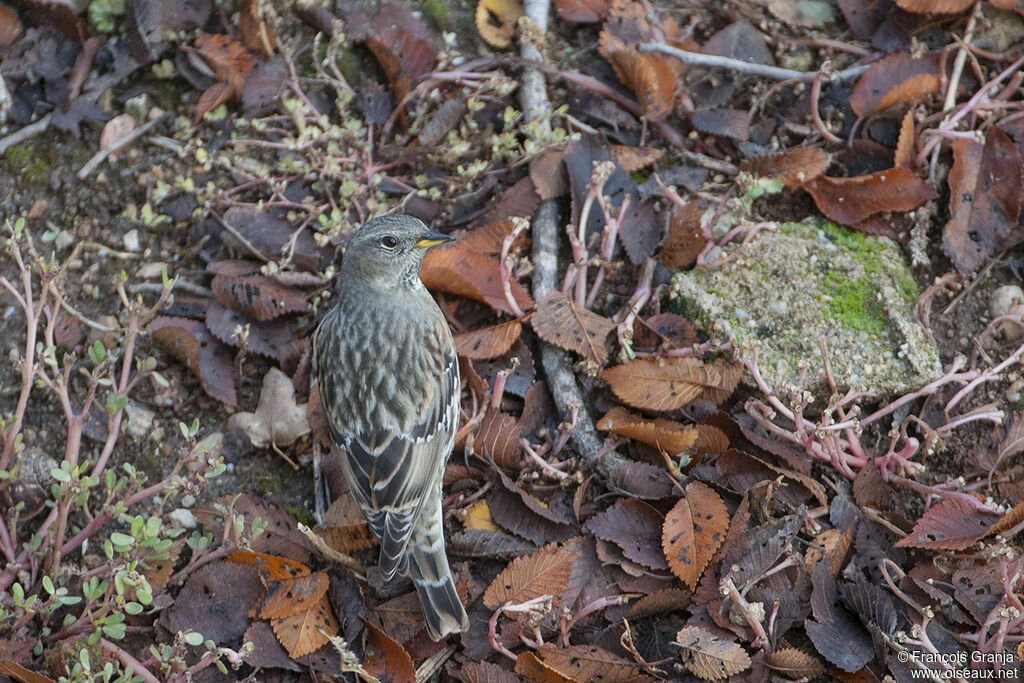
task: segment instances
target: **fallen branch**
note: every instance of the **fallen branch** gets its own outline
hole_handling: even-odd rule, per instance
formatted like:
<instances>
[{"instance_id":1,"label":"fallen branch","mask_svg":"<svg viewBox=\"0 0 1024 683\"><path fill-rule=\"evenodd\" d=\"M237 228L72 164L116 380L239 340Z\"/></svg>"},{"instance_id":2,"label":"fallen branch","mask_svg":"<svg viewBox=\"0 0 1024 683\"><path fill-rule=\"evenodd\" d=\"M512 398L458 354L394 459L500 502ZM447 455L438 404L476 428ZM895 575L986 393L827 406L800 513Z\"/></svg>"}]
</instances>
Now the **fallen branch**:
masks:
<instances>
[{"instance_id":1,"label":"fallen branch","mask_svg":"<svg viewBox=\"0 0 1024 683\"><path fill-rule=\"evenodd\" d=\"M570 438L582 459L582 469L596 469L604 476L628 461L615 451L603 449L603 441L596 429L572 370L572 362L568 352L548 344L541 343L541 359L550 392L564 421L577 411L576 427ZM534 219L532 254L534 269L532 282L534 298L539 301L549 292L556 288L558 271L559 231L558 206L554 199L541 202ZM520 96L527 122L535 121L546 129L550 126L546 114L550 112L543 76L538 69L529 67L524 70ZM549 4L547 0L527 0L524 5L524 17L533 23L539 37L546 33ZM537 61L541 56L533 42L524 41L522 52L524 58Z\"/></svg>"}]
</instances>

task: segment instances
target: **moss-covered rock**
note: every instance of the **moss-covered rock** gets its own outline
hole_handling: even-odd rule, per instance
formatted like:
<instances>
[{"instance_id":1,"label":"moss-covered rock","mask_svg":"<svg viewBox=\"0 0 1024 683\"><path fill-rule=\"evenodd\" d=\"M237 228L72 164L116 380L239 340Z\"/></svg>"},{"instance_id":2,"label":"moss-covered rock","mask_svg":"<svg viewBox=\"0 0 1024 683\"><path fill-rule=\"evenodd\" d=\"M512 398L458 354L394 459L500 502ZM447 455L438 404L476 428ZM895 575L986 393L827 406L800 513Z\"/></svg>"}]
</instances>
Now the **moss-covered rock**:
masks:
<instances>
[{"instance_id":1,"label":"moss-covered rock","mask_svg":"<svg viewBox=\"0 0 1024 683\"><path fill-rule=\"evenodd\" d=\"M784 224L778 232L763 234L747 246L726 248L730 258L719 270L678 273L673 280L673 309L685 310L714 336L734 342L741 357L748 357L754 345L758 346L760 371L773 388L782 392L795 386L802 366L808 368L806 388L822 399L828 394L823 375L819 339L826 339L831 367L840 390L855 386L882 395L902 393L942 374L936 346L912 314L919 293L896 244L890 240L862 235L831 223L805 222Z\"/></svg>"}]
</instances>

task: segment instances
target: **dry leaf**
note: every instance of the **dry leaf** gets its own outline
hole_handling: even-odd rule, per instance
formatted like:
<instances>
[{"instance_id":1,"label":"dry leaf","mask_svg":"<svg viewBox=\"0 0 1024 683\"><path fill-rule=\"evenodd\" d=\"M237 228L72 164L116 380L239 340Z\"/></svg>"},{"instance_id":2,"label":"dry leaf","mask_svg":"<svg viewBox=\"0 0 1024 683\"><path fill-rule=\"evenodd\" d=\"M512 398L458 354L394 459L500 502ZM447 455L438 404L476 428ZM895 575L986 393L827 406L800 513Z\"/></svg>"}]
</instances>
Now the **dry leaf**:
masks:
<instances>
[{"instance_id":1,"label":"dry leaf","mask_svg":"<svg viewBox=\"0 0 1024 683\"><path fill-rule=\"evenodd\" d=\"M608 368L600 374L601 378L608 383L615 395L628 405L644 410L667 411L679 409L699 397L717 403L724 401L734 390L742 374L742 366L736 363L720 363L706 366L700 359L689 357L675 357L657 360L643 359Z\"/></svg>"},{"instance_id":2,"label":"dry leaf","mask_svg":"<svg viewBox=\"0 0 1024 683\"><path fill-rule=\"evenodd\" d=\"M844 225L855 226L873 214L883 211L909 211L938 196L935 192L906 167L896 167L868 175L843 178L821 176L804 186L812 195L818 208L829 218Z\"/></svg>"},{"instance_id":3,"label":"dry leaf","mask_svg":"<svg viewBox=\"0 0 1024 683\"><path fill-rule=\"evenodd\" d=\"M628 681L638 679L643 674L638 666L598 646L589 644L568 646L559 648L547 642L538 649L538 653L543 663L575 681Z\"/></svg>"},{"instance_id":4,"label":"dry leaf","mask_svg":"<svg viewBox=\"0 0 1024 683\"><path fill-rule=\"evenodd\" d=\"M242 429L255 447L262 448L270 446L287 447L310 432L306 406L296 404L292 382L283 372L276 368L271 368L264 377L259 403L255 413L242 412L232 415L228 420L228 429Z\"/></svg>"},{"instance_id":5,"label":"dry leaf","mask_svg":"<svg viewBox=\"0 0 1024 683\"><path fill-rule=\"evenodd\" d=\"M311 611L324 596L329 588L329 581L326 573L318 572L311 575L289 579L271 584L268 588L268 596L259 615L264 619L280 619Z\"/></svg>"},{"instance_id":6,"label":"dry leaf","mask_svg":"<svg viewBox=\"0 0 1024 683\"><path fill-rule=\"evenodd\" d=\"M312 653L327 643L330 637L338 634L338 625L325 594L310 610L288 617L272 621L271 625L279 641L293 659Z\"/></svg>"},{"instance_id":7,"label":"dry leaf","mask_svg":"<svg viewBox=\"0 0 1024 683\"><path fill-rule=\"evenodd\" d=\"M588 310L578 308L568 296L557 290L552 290L539 302L531 319L531 324L538 336L545 341L561 348L577 352L585 359L602 366L609 356L606 341L608 335L616 326L612 321Z\"/></svg>"},{"instance_id":8,"label":"dry leaf","mask_svg":"<svg viewBox=\"0 0 1024 683\"><path fill-rule=\"evenodd\" d=\"M617 406L604 415L597 423L597 428L603 431L609 431L647 444L671 454L676 454L684 451L696 441L698 434L696 429L682 425L674 421L660 418L648 419L632 414L621 407Z\"/></svg>"},{"instance_id":9,"label":"dry leaf","mask_svg":"<svg viewBox=\"0 0 1024 683\"><path fill-rule=\"evenodd\" d=\"M478 0L475 17L477 30L483 40L491 46L496 48L503 49L510 47L515 34L517 22L522 13L522 5L515 0Z\"/></svg>"},{"instance_id":10,"label":"dry leaf","mask_svg":"<svg viewBox=\"0 0 1024 683\"><path fill-rule=\"evenodd\" d=\"M323 539L328 546L341 553L349 553L375 545L377 541L355 499L347 491L335 499L326 513L323 524L314 528L314 532Z\"/></svg>"},{"instance_id":11,"label":"dry leaf","mask_svg":"<svg viewBox=\"0 0 1024 683\"><path fill-rule=\"evenodd\" d=\"M765 655L764 661L767 666L781 673L788 678L794 680L802 679L811 680L824 673L824 667L816 658L796 648L787 647Z\"/></svg>"},{"instance_id":12,"label":"dry leaf","mask_svg":"<svg viewBox=\"0 0 1024 683\"><path fill-rule=\"evenodd\" d=\"M532 683L574 683L574 679L560 673L537 657L533 652L527 651L516 657L515 672Z\"/></svg>"},{"instance_id":13,"label":"dry leaf","mask_svg":"<svg viewBox=\"0 0 1024 683\"><path fill-rule=\"evenodd\" d=\"M512 320L507 322L460 334L454 336L455 352L460 356L474 360L489 359L504 355L521 335L522 326L519 320Z\"/></svg>"},{"instance_id":14,"label":"dry leaf","mask_svg":"<svg viewBox=\"0 0 1024 683\"><path fill-rule=\"evenodd\" d=\"M726 678L750 668L751 662L749 655L736 643L724 640L707 629L695 626L688 626L679 631L676 637L676 642L681 648L680 652L684 665L696 675L705 680L717 680Z\"/></svg>"},{"instance_id":15,"label":"dry leaf","mask_svg":"<svg viewBox=\"0 0 1024 683\"><path fill-rule=\"evenodd\" d=\"M495 610L507 603L517 604L546 595L552 596L557 602L565 592L568 580L576 560L580 557L581 551L568 552L556 542L547 545L530 555L516 558L497 576L486 590L483 597L483 604L490 609Z\"/></svg>"},{"instance_id":16,"label":"dry leaf","mask_svg":"<svg viewBox=\"0 0 1024 683\"><path fill-rule=\"evenodd\" d=\"M230 348L214 338L201 322L185 318L166 316L159 316L150 324L149 331L153 339L182 363L186 364L199 379L205 392L212 397L230 406L238 404L234 381L233 353Z\"/></svg>"},{"instance_id":17,"label":"dry leaf","mask_svg":"<svg viewBox=\"0 0 1024 683\"><path fill-rule=\"evenodd\" d=\"M431 250L425 257L420 278L428 288L460 295L488 304L497 311L510 315L515 315L505 295L501 279L499 261L484 254L457 247ZM519 283L514 280L510 282L511 294L521 310L532 308L533 302Z\"/></svg>"},{"instance_id":18,"label":"dry leaf","mask_svg":"<svg viewBox=\"0 0 1024 683\"><path fill-rule=\"evenodd\" d=\"M830 158L823 150L816 148L794 148L777 154L749 158L743 161L740 168L760 177L780 179L790 189L799 187L824 173L830 163Z\"/></svg>"},{"instance_id":19,"label":"dry leaf","mask_svg":"<svg viewBox=\"0 0 1024 683\"><path fill-rule=\"evenodd\" d=\"M368 673L383 681L394 683L416 683L416 670L411 657L404 647L370 622L366 622L367 633L365 659L364 666Z\"/></svg>"},{"instance_id":20,"label":"dry leaf","mask_svg":"<svg viewBox=\"0 0 1024 683\"><path fill-rule=\"evenodd\" d=\"M691 590L695 588L701 575L724 540L729 524L728 512L721 498L713 489L698 481L693 481L686 486L684 498L680 499L666 517L662 534L662 547L671 569Z\"/></svg>"}]
</instances>

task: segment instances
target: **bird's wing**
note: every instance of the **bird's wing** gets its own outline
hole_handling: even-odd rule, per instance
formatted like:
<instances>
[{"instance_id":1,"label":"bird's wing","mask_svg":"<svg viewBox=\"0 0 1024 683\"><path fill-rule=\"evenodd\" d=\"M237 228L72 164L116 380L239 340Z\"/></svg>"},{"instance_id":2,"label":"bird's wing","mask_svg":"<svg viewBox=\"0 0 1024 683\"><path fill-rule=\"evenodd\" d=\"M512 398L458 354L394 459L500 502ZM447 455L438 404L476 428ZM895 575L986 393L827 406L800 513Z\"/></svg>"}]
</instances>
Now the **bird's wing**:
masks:
<instances>
[{"instance_id":1,"label":"bird's wing","mask_svg":"<svg viewBox=\"0 0 1024 683\"><path fill-rule=\"evenodd\" d=\"M322 405L335 442L348 454L340 460L351 492L362 509L381 545L380 568L388 578L406 569L405 550L424 501L429 495L439 495L444 465L454 441L459 409L459 376L456 356L443 318L433 332L406 345L367 345L358 351L333 344L325 338L319 342L316 372L320 386Z\"/></svg>"}]
</instances>

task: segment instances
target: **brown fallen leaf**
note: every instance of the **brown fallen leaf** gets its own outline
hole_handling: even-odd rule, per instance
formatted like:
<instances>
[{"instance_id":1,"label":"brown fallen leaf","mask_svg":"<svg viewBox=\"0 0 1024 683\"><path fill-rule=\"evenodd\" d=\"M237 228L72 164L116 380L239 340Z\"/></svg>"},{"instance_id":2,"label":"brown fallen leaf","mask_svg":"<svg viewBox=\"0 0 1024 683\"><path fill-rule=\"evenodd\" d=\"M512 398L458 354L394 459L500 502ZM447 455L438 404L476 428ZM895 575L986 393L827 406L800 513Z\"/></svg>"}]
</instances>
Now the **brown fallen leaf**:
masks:
<instances>
[{"instance_id":1,"label":"brown fallen leaf","mask_svg":"<svg viewBox=\"0 0 1024 683\"><path fill-rule=\"evenodd\" d=\"M240 429L245 432L254 446L261 448L270 446L287 447L303 436L310 433L310 429L305 404L299 405L295 402L294 388L290 379L277 368L271 368L265 376L258 406L255 413L241 412L231 416L228 421L228 429Z\"/></svg>"},{"instance_id":2,"label":"brown fallen leaf","mask_svg":"<svg viewBox=\"0 0 1024 683\"><path fill-rule=\"evenodd\" d=\"M669 411L678 409L699 397L717 403L724 401L736 387L743 372L742 366L737 363L720 362L708 365L694 357L674 357L655 360L642 359L611 367L602 372L600 377L607 382L617 397L630 406L644 410Z\"/></svg>"},{"instance_id":3,"label":"brown fallen leaf","mask_svg":"<svg viewBox=\"0 0 1024 683\"><path fill-rule=\"evenodd\" d=\"M744 649L738 644L721 638L710 630L697 626L688 626L677 632L676 641L680 648L680 655L685 666L696 675L706 680L716 680L735 675L751 667L751 659Z\"/></svg>"},{"instance_id":4,"label":"brown fallen leaf","mask_svg":"<svg viewBox=\"0 0 1024 683\"><path fill-rule=\"evenodd\" d=\"M604 415L597 423L597 428L603 431L609 431L645 443L670 454L682 453L698 439L698 431L692 427L683 425L674 421L661 418L647 419L630 413L623 408L617 406Z\"/></svg>"},{"instance_id":5,"label":"brown fallen leaf","mask_svg":"<svg viewBox=\"0 0 1024 683\"><path fill-rule=\"evenodd\" d=\"M279 641L293 659L312 653L328 642L330 637L337 634L339 628L325 593L310 609L286 618L272 620L271 625Z\"/></svg>"},{"instance_id":6,"label":"brown fallen leaf","mask_svg":"<svg viewBox=\"0 0 1024 683\"><path fill-rule=\"evenodd\" d=\"M567 295L557 290L552 290L538 303L531 319L531 324L539 337L545 341L559 347L579 353L583 358L600 366L606 362L609 354L606 342L608 335L616 326L612 321L588 310L579 308Z\"/></svg>"},{"instance_id":7,"label":"brown fallen leaf","mask_svg":"<svg viewBox=\"0 0 1024 683\"><path fill-rule=\"evenodd\" d=\"M551 595L557 602L565 592L568 580L576 561L581 554L581 550L569 551L570 543L561 546L555 541L529 555L515 559L495 578L485 591L483 598L484 605L490 609L495 610L507 603L521 603L546 595Z\"/></svg>"}]
</instances>

